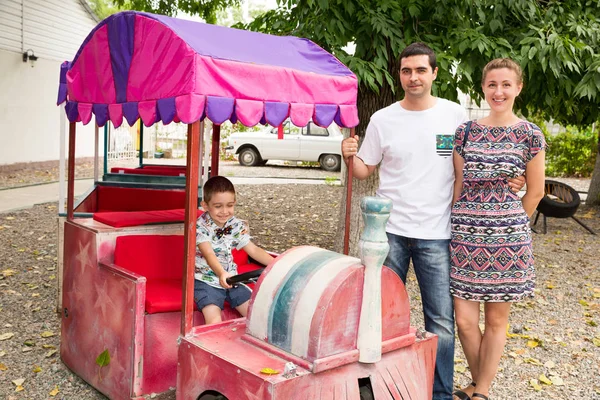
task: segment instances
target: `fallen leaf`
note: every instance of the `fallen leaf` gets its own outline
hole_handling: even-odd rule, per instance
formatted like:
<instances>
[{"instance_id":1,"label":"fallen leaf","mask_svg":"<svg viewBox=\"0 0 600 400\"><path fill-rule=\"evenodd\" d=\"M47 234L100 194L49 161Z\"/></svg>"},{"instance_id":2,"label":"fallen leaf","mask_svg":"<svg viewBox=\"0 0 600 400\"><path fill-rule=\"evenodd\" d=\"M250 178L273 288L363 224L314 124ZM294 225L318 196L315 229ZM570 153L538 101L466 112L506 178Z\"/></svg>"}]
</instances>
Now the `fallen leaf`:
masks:
<instances>
[{"instance_id":1,"label":"fallen leaf","mask_svg":"<svg viewBox=\"0 0 600 400\"><path fill-rule=\"evenodd\" d=\"M531 379L529 382L531 387L536 391L538 391L538 392L542 390L542 388L539 384L538 380L536 379Z\"/></svg>"},{"instance_id":2,"label":"fallen leaf","mask_svg":"<svg viewBox=\"0 0 600 400\"><path fill-rule=\"evenodd\" d=\"M53 390L49 392L49 395L53 397L57 395L59 393L59 389L57 384Z\"/></svg>"},{"instance_id":3,"label":"fallen leaf","mask_svg":"<svg viewBox=\"0 0 600 400\"><path fill-rule=\"evenodd\" d=\"M8 370L8 367L5 365L1 363L0 364L0 371L4 371Z\"/></svg>"},{"instance_id":4,"label":"fallen leaf","mask_svg":"<svg viewBox=\"0 0 600 400\"><path fill-rule=\"evenodd\" d=\"M558 376L551 376L550 379L555 386L564 386L564 382L562 378Z\"/></svg>"},{"instance_id":5,"label":"fallen leaf","mask_svg":"<svg viewBox=\"0 0 600 400\"><path fill-rule=\"evenodd\" d=\"M594 338L593 337L592 342L595 346L600 347L600 338Z\"/></svg>"},{"instance_id":6,"label":"fallen leaf","mask_svg":"<svg viewBox=\"0 0 600 400\"><path fill-rule=\"evenodd\" d=\"M12 269L5 269L7 270L3 270L2 273L4 277L8 277L13 275L17 273L18 272Z\"/></svg>"},{"instance_id":7,"label":"fallen leaf","mask_svg":"<svg viewBox=\"0 0 600 400\"><path fill-rule=\"evenodd\" d=\"M103 367L109 364L110 362L110 355L107 348L96 358L96 364L100 366L101 367Z\"/></svg>"},{"instance_id":8,"label":"fallen leaf","mask_svg":"<svg viewBox=\"0 0 600 400\"><path fill-rule=\"evenodd\" d=\"M35 373L38 373L42 371L41 367L36 365L35 365L33 369L34 374Z\"/></svg>"},{"instance_id":9,"label":"fallen leaf","mask_svg":"<svg viewBox=\"0 0 600 400\"><path fill-rule=\"evenodd\" d=\"M9 339L13 337L14 335L14 333L7 333L0 335L0 341L8 340Z\"/></svg>"},{"instance_id":10,"label":"fallen leaf","mask_svg":"<svg viewBox=\"0 0 600 400\"><path fill-rule=\"evenodd\" d=\"M545 363L544 364L545 367L549 369L555 368L556 364L551 360L550 360Z\"/></svg>"},{"instance_id":11,"label":"fallen leaf","mask_svg":"<svg viewBox=\"0 0 600 400\"><path fill-rule=\"evenodd\" d=\"M530 358L525 358L523 361L530 364L540 366L544 365L540 362L540 361L534 358L528 357Z\"/></svg>"},{"instance_id":12,"label":"fallen leaf","mask_svg":"<svg viewBox=\"0 0 600 400\"><path fill-rule=\"evenodd\" d=\"M275 375L280 373L278 372L280 371L269 368L264 368L260 370L260 373L268 375Z\"/></svg>"},{"instance_id":13,"label":"fallen leaf","mask_svg":"<svg viewBox=\"0 0 600 400\"><path fill-rule=\"evenodd\" d=\"M15 392L19 392L24 390L24 387L20 385L16 387Z\"/></svg>"},{"instance_id":14,"label":"fallen leaf","mask_svg":"<svg viewBox=\"0 0 600 400\"><path fill-rule=\"evenodd\" d=\"M539 377L539 381L547 385L552 385L552 381L549 379L543 374L542 373Z\"/></svg>"},{"instance_id":15,"label":"fallen leaf","mask_svg":"<svg viewBox=\"0 0 600 400\"><path fill-rule=\"evenodd\" d=\"M53 350L49 350L45 355L46 358L48 358L52 356L56 353L57 353L57 350L55 349Z\"/></svg>"},{"instance_id":16,"label":"fallen leaf","mask_svg":"<svg viewBox=\"0 0 600 400\"><path fill-rule=\"evenodd\" d=\"M55 335L53 332L49 331L45 331L41 333L41 337L46 338L51 337Z\"/></svg>"},{"instance_id":17,"label":"fallen leaf","mask_svg":"<svg viewBox=\"0 0 600 400\"><path fill-rule=\"evenodd\" d=\"M22 385L25 381L25 379L21 378L22 379L13 380L12 383L16 386L22 386Z\"/></svg>"},{"instance_id":18,"label":"fallen leaf","mask_svg":"<svg viewBox=\"0 0 600 400\"><path fill-rule=\"evenodd\" d=\"M454 372L462 373L466 372L466 367L463 365L455 365L454 370L456 371Z\"/></svg>"}]
</instances>

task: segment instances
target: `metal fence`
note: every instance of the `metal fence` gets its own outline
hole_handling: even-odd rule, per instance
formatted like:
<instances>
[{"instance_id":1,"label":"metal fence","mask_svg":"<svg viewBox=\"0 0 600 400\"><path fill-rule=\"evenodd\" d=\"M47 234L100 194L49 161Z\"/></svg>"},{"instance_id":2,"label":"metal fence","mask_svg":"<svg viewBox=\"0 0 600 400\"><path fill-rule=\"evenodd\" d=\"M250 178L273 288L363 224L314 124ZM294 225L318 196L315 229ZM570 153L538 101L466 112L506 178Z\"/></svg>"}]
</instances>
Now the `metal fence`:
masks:
<instances>
[{"instance_id":1,"label":"metal fence","mask_svg":"<svg viewBox=\"0 0 600 400\"><path fill-rule=\"evenodd\" d=\"M136 147L137 135L137 131L135 127L130 127L125 123L118 128L114 128L109 122L108 127L107 155L108 161L135 159L138 155Z\"/></svg>"}]
</instances>

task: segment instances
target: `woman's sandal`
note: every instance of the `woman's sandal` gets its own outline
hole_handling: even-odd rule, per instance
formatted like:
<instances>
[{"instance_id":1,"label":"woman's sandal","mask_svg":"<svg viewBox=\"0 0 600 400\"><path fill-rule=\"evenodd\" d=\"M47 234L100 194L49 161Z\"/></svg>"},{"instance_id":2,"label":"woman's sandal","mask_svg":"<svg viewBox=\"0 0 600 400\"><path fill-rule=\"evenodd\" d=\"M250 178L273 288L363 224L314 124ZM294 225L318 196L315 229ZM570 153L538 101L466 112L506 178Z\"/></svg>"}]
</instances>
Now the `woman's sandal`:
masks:
<instances>
[{"instance_id":1,"label":"woman's sandal","mask_svg":"<svg viewBox=\"0 0 600 400\"><path fill-rule=\"evenodd\" d=\"M459 398L459 400L471 400L471 397L467 394L461 390L457 390L453 392L453 396L455 396ZM476 383L472 381L469 386L471 386L476 387Z\"/></svg>"},{"instance_id":2,"label":"woman's sandal","mask_svg":"<svg viewBox=\"0 0 600 400\"><path fill-rule=\"evenodd\" d=\"M478 393L474 393L472 397L473 399L475 398L479 398L485 400L489 400L488 396Z\"/></svg>"}]
</instances>

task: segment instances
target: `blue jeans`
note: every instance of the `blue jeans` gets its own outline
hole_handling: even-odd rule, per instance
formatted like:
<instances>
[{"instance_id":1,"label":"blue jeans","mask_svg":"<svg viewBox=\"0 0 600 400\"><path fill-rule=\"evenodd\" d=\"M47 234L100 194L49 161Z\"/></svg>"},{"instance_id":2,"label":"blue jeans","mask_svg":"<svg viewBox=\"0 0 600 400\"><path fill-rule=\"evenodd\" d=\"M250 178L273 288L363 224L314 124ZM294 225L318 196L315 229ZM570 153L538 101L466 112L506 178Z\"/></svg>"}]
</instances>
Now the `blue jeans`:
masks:
<instances>
[{"instance_id":1,"label":"blue jeans","mask_svg":"<svg viewBox=\"0 0 600 400\"><path fill-rule=\"evenodd\" d=\"M433 400L452 400L454 361L454 346L455 342L454 329L454 316L453 301L450 292L450 268L449 239L439 240L414 239L387 233L390 250L384 265L390 267L405 283L411 257L419 285L422 300L425 325L425 330L438 335L438 342L433 393Z\"/></svg>"}]
</instances>

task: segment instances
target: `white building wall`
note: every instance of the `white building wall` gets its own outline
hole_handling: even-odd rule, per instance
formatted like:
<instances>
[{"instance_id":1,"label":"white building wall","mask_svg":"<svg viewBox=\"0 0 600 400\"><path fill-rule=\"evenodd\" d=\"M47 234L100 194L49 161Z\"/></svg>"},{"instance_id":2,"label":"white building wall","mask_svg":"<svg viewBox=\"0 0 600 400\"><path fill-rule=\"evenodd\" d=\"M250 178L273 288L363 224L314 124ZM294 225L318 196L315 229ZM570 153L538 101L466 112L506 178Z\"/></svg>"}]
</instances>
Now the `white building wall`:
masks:
<instances>
[{"instance_id":1,"label":"white building wall","mask_svg":"<svg viewBox=\"0 0 600 400\"><path fill-rule=\"evenodd\" d=\"M50 161L59 159L60 119L60 108L56 106L60 69L60 64L65 60L72 60L81 44L97 23L79 0L0 0L0 165L24 162ZM94 129L91 123L87 126L77 124L76 157L91 157L94 153ZM36 62L23 62L22 53L28 49L32 50L38 58Z\"/></svg>"}]
</instances>

